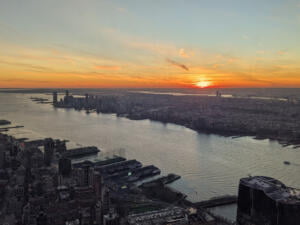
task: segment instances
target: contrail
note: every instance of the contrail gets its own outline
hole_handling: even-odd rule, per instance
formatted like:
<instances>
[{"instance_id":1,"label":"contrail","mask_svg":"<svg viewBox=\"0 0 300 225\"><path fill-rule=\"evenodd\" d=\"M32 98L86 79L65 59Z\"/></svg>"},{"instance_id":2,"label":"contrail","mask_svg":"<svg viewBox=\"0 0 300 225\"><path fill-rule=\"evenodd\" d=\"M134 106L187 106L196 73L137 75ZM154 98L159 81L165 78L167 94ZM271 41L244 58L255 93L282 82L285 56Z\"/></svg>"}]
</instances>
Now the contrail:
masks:
<instances>
[{"instance_id":1,"label":"contrail","mask_svg":"<svg viewBox=\"0 0 300 225\"><path fill-rule=\"evenodd\" d=\"M169 59L167 59L167 62L171 63L171 64L183 69L187 71L189 71L189 69L186 65L182 64L179 63L173 60Z\"/></svg>"}]
</instances>

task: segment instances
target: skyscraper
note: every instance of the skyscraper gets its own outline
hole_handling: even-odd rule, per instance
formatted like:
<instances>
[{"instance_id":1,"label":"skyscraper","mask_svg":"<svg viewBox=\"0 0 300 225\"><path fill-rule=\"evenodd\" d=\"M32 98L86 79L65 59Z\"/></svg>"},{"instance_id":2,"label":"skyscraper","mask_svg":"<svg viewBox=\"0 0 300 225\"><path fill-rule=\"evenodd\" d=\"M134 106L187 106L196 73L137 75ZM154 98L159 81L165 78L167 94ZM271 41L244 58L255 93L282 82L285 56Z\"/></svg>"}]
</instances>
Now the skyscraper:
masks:
<instances>
[{"instance_id":1,"label":"skyscraper","mask_svg":"<svg viewBox=\"0 0 300 225\"><path fill-rule=\"evenodd\" d=\"M69 176L71 174L72 168L71 164L71 160L67 158L63 158L59 159L59 173L64 176Z\"/></svg>"},{"instance_id":2,"label":"skyscraper","mask_svg":"<svg viewBox=\"0 0 300 225\"><path fill-rule=\"evenodd\" d=\"M241 178L239 186L237 218L237 225L249 225L247 224L256 225L296 225L300 224L300 191L286 186L278 180L268 177L257 176L253 177Z\"/></svg>"},{"instance_id":3,"label":"skyscraper","mask_svg":"<svg viewBox=\"0 0 300 225\"><path fill-rule=\"evenodd\" d=\"M5 166L5 148L1 143L0 145L0 169L3 169Z\"/></svg>"},{"instance_id":4,"label":"skyscraper","mask_svg":"<svg viewBox=\"0 0 300 225\"><path fill-rule=\"evenodd\" d=\"M49 138L47 138L46 140L45 138L44 147L44 162L46 166L50 166L53 158L55 145L53 139Z\"/></svg>"},{"instance_id":5,"label":"skyscraper","mask_svg":"<svg viewBox=\"0 0 300 225\"><path fill-rule=\"evenodd\" d=\"M82 167L77 169L78 183L79 186L93 186L94 184L94 168L87 165L86 165Z\"/></svg>"},{"instance_id":6,"label":"skyscraper","mask_svg":"<svg viewBox=\"0 0 300 225\"><path fill-rule=\"evenodd\" d=\"M55 90L53 93L53 103L54 105L57 104L58 100L57 93Z\"/></svg>"}]
</instances>

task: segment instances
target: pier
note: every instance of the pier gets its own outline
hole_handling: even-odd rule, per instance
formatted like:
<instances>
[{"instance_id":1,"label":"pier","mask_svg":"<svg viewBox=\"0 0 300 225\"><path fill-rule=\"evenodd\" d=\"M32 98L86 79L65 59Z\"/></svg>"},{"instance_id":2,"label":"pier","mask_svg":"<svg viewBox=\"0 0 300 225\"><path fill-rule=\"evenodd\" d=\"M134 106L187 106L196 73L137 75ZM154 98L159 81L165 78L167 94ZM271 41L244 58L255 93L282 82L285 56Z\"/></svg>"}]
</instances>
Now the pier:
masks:
<instances>
[{"instance_id":1,"label":"pier","mask_svg":"<svg viewBox=\"0 0 300 225\"><path fill-rule=\"evenodd\" d=\"M237 196L233 196L229 195L231 196L223 196L217 197L207 200L199 202L193 203L193 205L197 208L210 208L220 206L233 204L237 203Z\"/></svg>"},{"instance_id":2,"label":"pier","mask_svg":"<svg viewBox=\"0 0 300 225\"><path fill-rule=\"evenodd\" d=\"M11 130L9 129L22 128L25 126L12 126L10 127L4 127L0 128L0 132L5 132Z\"/></svg>"},{"instance_id":3,"label":"pier","mask_svg":"<svg viewBox=\"0 0 300 225\"><path fill-rule=\"evenodd\" d=\"M96 147L94 146L87 146L89 147L84 147L73 149L68 150L64 152L63 152L62 156L68 158L68 157L73 158L78 157L82 157L86 155L96 154L101 151Z\"/></svg>"}]
</instances>

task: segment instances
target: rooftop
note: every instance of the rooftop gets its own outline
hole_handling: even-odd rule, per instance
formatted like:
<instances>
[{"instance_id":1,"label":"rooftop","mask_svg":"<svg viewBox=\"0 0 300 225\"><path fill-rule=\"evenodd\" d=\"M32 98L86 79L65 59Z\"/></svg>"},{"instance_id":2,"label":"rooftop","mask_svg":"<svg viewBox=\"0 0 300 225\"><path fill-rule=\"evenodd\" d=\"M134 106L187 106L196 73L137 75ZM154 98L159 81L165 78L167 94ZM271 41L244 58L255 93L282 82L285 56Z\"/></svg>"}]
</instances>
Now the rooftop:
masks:
<instances>
[{"instance_id":1,"label":"rooftop","mask_svg":"<svg viewBox=\"0 0 300 225\"><path fill-rule=\"evenodd\" d=\"M264 191L265 194L275 201L290 204L300 204L300 190L293 188L285 186L283 183L273 178L261 176L253 176L255 177L251 177L243 178L241 179L240 183L252 188Z\"/></svg>"}]
</instances>

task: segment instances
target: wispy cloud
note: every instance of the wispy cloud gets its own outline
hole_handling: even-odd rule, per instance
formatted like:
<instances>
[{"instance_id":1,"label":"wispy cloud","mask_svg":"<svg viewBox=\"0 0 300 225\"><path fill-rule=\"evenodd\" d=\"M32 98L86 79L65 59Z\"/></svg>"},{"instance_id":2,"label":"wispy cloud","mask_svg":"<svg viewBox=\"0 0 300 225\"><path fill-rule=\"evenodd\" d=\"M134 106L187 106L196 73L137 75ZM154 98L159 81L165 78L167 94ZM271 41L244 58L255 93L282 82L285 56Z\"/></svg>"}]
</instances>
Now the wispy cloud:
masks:
<instances>
[{"instance_id":1,"label":"wispy cloud","mask_svg":"<svg viewBox=\"0 0 300 225\"><path fill-rule=\"evenodd\" d=\"M193 56L194 56L194 52L193 51L189 51L189 52L184 49L184 48L180 48L182 49L179 49L179 56L181 56L183 58L189 58Z\"/></svg>"},{"instance_id":2,"label":"wispy cloud","mask_svg":"<svg viewBox=\"0 0 300 225\"><path fill-rule=\"evenodd\" d=\"M18 78L17 82L21 82L32 83L47 83L51 81L48 80L43 80L33 79L35 80L31 79L22 79ZM10 82L15 83L16 81L16 79L15 78L11 78L9 79L0 79L0 81L6 82Z\"/></svg>"},{"instance_id":3,"label":"wispy cloud","mask_svg":"<svg viewBox=\"0 0 300 225\"><path fill-rule=\"evenodd\" d=\"M164 57L174 57L189 58L195 55L193 51L186 48L180 47L177 46L173 44L155 40L156 41L150 40L146 38L134 36L124 33L118 30L112 29L104 29L102 32L110 38L122 44L127 47L140 50L145 51L152 54L158 55Z\"/></svg>"},{"instance_id":4,"label":"wispy cloud","mask_svg":"<svg viewBox=\"0 0 300 225\"><path fill-rule=\"evenodd\" d=\"M122 7L117 7L116 10L117 11L120 13L127 13L128 11L126 8Z\"/></svg>"},{"instance_id":5,"label":"wispy cloud","mask_svg":"<svg viewBox=\"0 0 300 225\"><path fill-rule=\"evenodd\" d=\"M95 68L101 70L108 70L117 71L121 69L119 66L115 66L101 65L95 65Z\"/></svg>"},{"instance_id":6,"label":"wispy cloud","mask_svg":"<svg viewBox=\"0 0 300 225\"><path fill-rule=\"evenodd\" d=\"M282 56L287 54L288 52L284 50L280 50L282 51L278 51L277 54L278 55Z\"/></svg>"},{"instance_id":7,"label":"wispy cloud","mask_svg":"<svg viewBox=\"0 0 300 225\"><path fill-rule=\"evenodd\" d=\"M166 59L167 61L168 62L173 65L179 68L181 68L187 71L189 71L189 68L185 65L170 59Z\"/></svg>"},{"instance_id":8,"label":"wispy cloud","mask_svg":"<svg viewBox=\"0 0 300 225\"><path fill-rule=\"evenodd\" d=\"M249 40L250 38L248 35L244 34L240 36L242 37L241 38L245 40Z\"/></svg>"},{"instance_id":9,"label":"wispy cloud","mask_svg":"<svg viewBox=\"0 0 300 225\"><path fill-rule=\"evenodd\" d=\"M260 50L256 51L257 54L261 54L262 55L266 53L264 50Z\"/></svg>"},{"instance_id":10,"label":"wispy cloud","mask_svg":"<svg viewBox=\"0 0 300 225\"><path fill-rule=\"evenodd\" d=\"M31 69L34 70L45 72L46 70L47 72L54 71L52 69L47 67L36 65L31 64L27 63L13 62L6 61L4 60L0 60L0 64L4 64L14 66L18 66Z\"/></svg>"}]
</instances>

